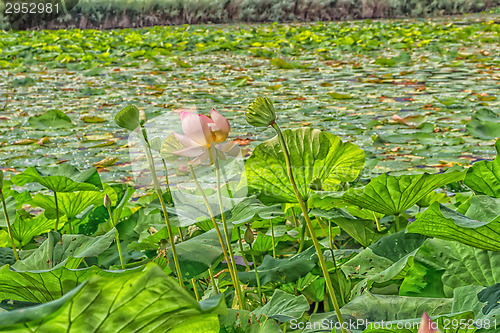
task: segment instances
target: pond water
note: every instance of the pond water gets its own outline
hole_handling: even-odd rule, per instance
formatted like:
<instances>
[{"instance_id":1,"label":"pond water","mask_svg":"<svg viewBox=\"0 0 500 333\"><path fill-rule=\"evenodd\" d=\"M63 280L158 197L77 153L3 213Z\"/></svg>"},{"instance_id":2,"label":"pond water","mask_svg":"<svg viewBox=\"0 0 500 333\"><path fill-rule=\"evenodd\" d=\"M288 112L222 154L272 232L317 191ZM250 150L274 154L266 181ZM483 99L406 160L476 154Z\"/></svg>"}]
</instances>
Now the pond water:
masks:
<instances>
[{"instance_id":1,"label":"pond water","mask_svg":"<svg viewBox=\"0 0 500 333\"><path fill-rule=\"evenodd\" d=\"M0 123L0 168L17 173L29 166L44 166L67 162L81 168L97 165L105 181L132 181L127 135L114 124L112 116L124 106L134 104L144 111L149 121L154 122L154 117L184 109L194 109L207 115L213 106L228 118L232 126L231 139L238 140L250 152L255 145L273 135L273 130L253 129L244 120L245 109L252 100L261 95L269 96L275 103L282 128L310 126L331 132L362 147L374 172L436 172L456 164L466 166L479 159L488 159L494 156L493 141L499 130L500 29L497 16L476 15L468 17L425 20L369 21L291 25L247 25L174 27L101 31L76 30L17 32L0 33L0 89L2 96ZM72 127L51 129L31 118L52 109L61 110L71 119ZM476 111L487 108L488 117L479 117ZM467 127L472 118L476 125Z\"/></svg>"}]
</instances>

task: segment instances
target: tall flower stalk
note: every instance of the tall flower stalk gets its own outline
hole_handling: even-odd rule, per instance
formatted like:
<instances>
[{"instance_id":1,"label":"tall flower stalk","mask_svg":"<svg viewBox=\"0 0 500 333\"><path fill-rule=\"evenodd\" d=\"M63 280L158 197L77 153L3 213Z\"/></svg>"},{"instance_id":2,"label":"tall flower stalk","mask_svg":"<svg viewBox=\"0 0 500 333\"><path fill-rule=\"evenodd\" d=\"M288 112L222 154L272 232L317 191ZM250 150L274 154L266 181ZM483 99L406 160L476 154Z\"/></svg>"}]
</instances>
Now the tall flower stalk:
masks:
<instances>
[{"instance_id":1,"label":"tall flower stalk","mask_svg":"<svg viewBox=\"0 0 500 333\"><path fill-rule=\"evenodd\" d=\"M346 333L343 323L344 323L340 310L336 295L320 245L316 236L314 230L307 208L301 196L294 178L289 151L285 140L281 130L276 121L276 115L275 110L271 102L268 98L257 98L249 107L246 113L246 119L251 125L265 127L270 126L276 131L279 142L282 148L285 160L287 175L294 192L295 196L303 214L304 218L316 251L329 295L334 306L335 311L343 333Z\"/></svg>"},{"instance_id":2,"label":"tall flower stalk","mask_svg":"<svg viewBox=\"0 0 500 333\"><path fill-rule=\"evenodd\" d=\"M164 203L163 195L157 176L150 147L149 146L144 136L145 135L139 135L141 141L145 152L154 185L162 210L172 251L172 254L177 275L178 279L178 282L181 287L184 287L183 279L178 257L175 245L175 241L170 222L165 202Z\"/></svg>"},{"instance_id":3,"label":"tall flower stalk","mask_svg":"<svg viewBox=\"0 0 500 333\"><path fill-rule=\"evenodd\" d=\"M2 170L0 170L0 197L2 204L4 215L6 222L8 234L11 242L12 250L13 250L16 261L19 261L19 258L15 244L12 231L8 214L7 207L5 199L3 192L3 181L4 175Z\"/></svg>"},{"instance_id":4,"label":"tall flower stalk","mask_svg":"<svg viewBox=\"0 0 500 333\"><path fill-rule=\"evenodd\" d=\"M134 105L130 105L118 112L114 119L117 125L132 132L137 133L143 147L151 174L155 190L158 196L164 217L168 235L172 251L173 258L179 285L184 288L183 278L175 245L175 241L165 203L163 199L162 192L156 173L150 146L146 138L145 132L141 125L139 110Z\"/></svg>"},{"instance_id":5,"label":"tall flower stalk","mask_svg":"<svg viewBox=\"0 0 500 333\"><path fill-rule=\"evenodd\" d=\"M172 153L182 156L187 157L192 159L189 163L190 172L197 188L200 192L220 242L233 284L240 309L244 309L244 297L238 277L234 255L231 246L231 240L224 211L221 189L221 169L219 163L219 159L225 159L227 154L236 157L239 153L239 147L234 143L230 142L224 143L228 136L230 129L229 121L213 109L209 117L188 112L181 112L181 123L184 134L174 133L174 135L185 148ZM198 165L207 161L215 167L217 186L217 195L223 227L224 238L215 219L215 216L206 196L198 180L194 171L193 165Z\"/></svg>"},{"instance_id":6,"label":"tall flower stalk","mask_svg":"<svg viewBox=\"0 0 500 333\"><path fill-rule=\"evenodd\" d=\"M105 194L104 199L104 205L106 208L110 217L110 225L114 230L115 228L115 238L117 245L119 257L122 269L125 269L125 265L121 248L119 233L116 227L116 224L111 209L111 201L107 194Z\"/></svg>"}]
</instances>

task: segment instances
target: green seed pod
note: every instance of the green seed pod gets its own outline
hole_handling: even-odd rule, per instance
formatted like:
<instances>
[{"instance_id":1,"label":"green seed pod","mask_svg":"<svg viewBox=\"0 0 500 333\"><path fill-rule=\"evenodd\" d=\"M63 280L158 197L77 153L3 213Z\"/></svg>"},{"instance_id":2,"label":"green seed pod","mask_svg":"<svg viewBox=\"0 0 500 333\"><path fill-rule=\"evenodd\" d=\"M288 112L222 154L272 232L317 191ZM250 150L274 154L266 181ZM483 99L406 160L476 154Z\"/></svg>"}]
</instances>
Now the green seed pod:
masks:
<instances>
[{"instance_id":1,"label":"green seed pod","mask_svg":"<svg viewBox=\"0 0 500 333\"><path fill-rule=\"evenodd\" d=\"M107 194L105 194L104 199L104 206L108 209L112 208L111 207L111 203L112 204L110 199Z\"/></svg>"},{"instance_id":2,"label":"green seed pod","mask_svg":"<svg viewBox=\"0 0 500 333\"><path fill-rule=\"evenodd\" d=\"M246 231L245 232L244 239L247 244L252 244L254 240L254 236L253 232L248 224Z\"/></svg>"},{"instance_id":3,"label":"green seed pod","mask_svg":"<svg viewBox=\"0 0 500 333\"><path fill-rule=\"evenodd\" d=\"M270 99L266 97L259 97L252 102L247 109L245 116L247 122L251 125L255 127L267 127L271 125L275 122L276 118L276 113L273 105Z\"/></svg>"}]
</instances>

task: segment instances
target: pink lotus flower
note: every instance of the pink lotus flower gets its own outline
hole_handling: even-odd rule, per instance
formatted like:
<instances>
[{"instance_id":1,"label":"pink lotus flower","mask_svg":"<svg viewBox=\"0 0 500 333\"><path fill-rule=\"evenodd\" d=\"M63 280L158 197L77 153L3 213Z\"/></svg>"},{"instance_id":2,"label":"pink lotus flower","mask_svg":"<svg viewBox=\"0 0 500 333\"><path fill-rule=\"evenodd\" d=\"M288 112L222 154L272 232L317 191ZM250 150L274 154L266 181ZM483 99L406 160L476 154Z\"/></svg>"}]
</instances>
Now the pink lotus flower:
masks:
<instances>
[{"instance_id":1,"label":"pink lotus flower","mask_svg":"<svg viewBox=\"0 0 500 333\"><path fill-rule=\"evenodd\" d=\"M418 331L418 333L438 333L442 332L438 329L438 327L437 323L433 322L428 315L424 312L420 325L420 327Z\"/></svg>"},{"instance_id":2,"label":"pink lotus flower","mask_svg":"<svg viewBox=\"0 0 500 333\"><path fill-rule=\"evenodd\" d=\"M225 161L225 154L235 157L239 155L240 149L236 143L232 142L223 143L227 138L230 131L230 125L226 118L212 108L210 117L189 112L181 111L181 124L184 134L173 133L174 135L186 148L173 153L194 159L188 163L193 164L200 164L208 159L212 165L217 157Z\"/></svg>"}]
</instances>

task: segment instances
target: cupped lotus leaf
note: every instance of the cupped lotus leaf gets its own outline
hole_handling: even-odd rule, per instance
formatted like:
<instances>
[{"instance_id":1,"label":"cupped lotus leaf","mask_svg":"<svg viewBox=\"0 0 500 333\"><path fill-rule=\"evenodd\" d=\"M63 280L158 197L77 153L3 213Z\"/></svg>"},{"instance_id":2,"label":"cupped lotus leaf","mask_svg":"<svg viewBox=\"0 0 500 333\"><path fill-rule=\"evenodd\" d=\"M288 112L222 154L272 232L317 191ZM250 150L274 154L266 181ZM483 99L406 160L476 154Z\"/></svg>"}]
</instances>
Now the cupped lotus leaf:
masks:
<instances>
[{"instance_id":1,"label":"cupped lotus leaf","mask_svg":"<svg viewBox=\"0 0 500 333\"><path fill-rule=\"evenodd\" d=\"M345 143L337 136L330 133L308 128L300 128L282 131L284 138L289 150L293 173L302 200L307 200L314 191L308 185L315 179L319 180L324 190L335 190L341 182L347 182L355 180L364 166L364 152L357 146L351 143ZM277 136L258 145L249 159L245 163L246 174L249 191L257 194L259 199L265 203L279 202L284 203L296 203L297 199L288 178L283 152Z\"/></svg>"},{"instance_id":2,"label":"cupped lotus leaf","mask_svg":"<svg viewBox=\"0 0 500 333\"><path fill-rule=\"evenodd\" d=\"M113 229L104 235L95 237L91 237L82 235L70 235L66 234L61 236L60 234L52 231L48 233L47 239L32 253L25 258L15 263L12 267L18 271L39 270L49 269L65 265L67 261L73 258L82 259L88 257L93 257L98 255L104 251L113 243L115 235L115 230Z\"/></svg>"},{"instance_id":3,"label":"cupped lotus leaf","mask_svg":"<svg viewBox=\"0 0 500 333\"><path fill-rule=\"evenodd\" d=\"M446 297L452 297L454 289L465 286L472 285L477 285L488 287L500 282L500 271L498 268L500 264L500 253L476 248L457 242L438 239L427 239L414 256L414 260L430 269L426 270L419 269L415 270L411 268L406 275L404 285L406 280L420 281L422 285L420 287L422 293L426 293L428 288L436 289L437 287L433 279L437 276L436 272L441 273L441 279L442 289Z\"/></svg>"},{"instance_id":4,"label":"cupped lotus leaf","mask_svg":"<svg viewBox=\"0 0 500 333\"><path fill-rule=\"evenodd\" d=\"M66 114L61 111L57 110L50 110L42 114L30 117L28 122L29 126L42 130L49 129L63 129L75 127L71 120Z\"/></svg>"},{"instance_id":5,"label":"cupped lotus leaf","mask_svg":"<svg viewBox=\"0 0 500 333\"><path fill-rule=\"evenodd\" d=\"M133 131L139 127L140 127L140 113L138 108L134 105L129 105L121 110L116 114L114 119L116 124L122 128L126 129L130 131Z\"/></svg>"},{"instance_id":6,"label":"cupped lotus leaf","mask_svg":"<svg viewBox=\"0 0 500 333\"><path fill-rule=\"evenodd\" d=\"M465 216L436 202L431 205L417 220L408 226L407 231L410 233L416 233L428 236L460 242L481 249L493 251L500 251L500 200L485 196L479 196L471 199L471 204ZM479 217L484 220L478 220Z\"/></svg>"},{"instance_id":7,"label":"cupped lotus leaf","mask_svg":"<svg viewBox=\"0 0 500 333\"><path fill-rule=\"evenodd\" d=\"M262 307L253 311L258 316L265 314L269 318L274 319L280 322L285 322L302 317L305 311L309 310L309 304L307 300L303 295L297 296L287 293L279 289L276 289L273 294L269 302Z\"/></svg>"},{"instance_id":8,"label":"cupped lotus leaf","mask_svg":"<svg viewBox=\"0 0 500 333\"><path fill-rule=\"evenodd\" d=\"M13 333L30 331L47 332L56 330L60 331L99 332L163 332L176 333L197 332L216 333L220 330L218 315L225 313L225 307L224 300L221 294L210 300L198 303L174 280L168 277L161 268L155 265L148 265L140 271L128 274L120 274L113 277L93 276L76 288L59 299L39 306L35 306L0 314L0 331Z\"/></svg>"},{"instance_id":9,"label":"cupped lotus leaf","mask_svg":"<svg viewBox=\"0 0 500 333\"><path fill-rule=\"evenodd\" d=\"M396 215L404 212L430 193L431 191L444 185L462 180L465 174L460 171L453 171L440 174L430 174L426 173L417 175L390 176L385 173L371 180L370 183L363 188L350 188L342 197L349 202L363 208L388 215Z\"/></svg>"},{"instance_id":10,"label":"cupped lotus leaf","mask_svg":"<svg viewBox=\"0 0 500 333\"><path fill-rule=\"evenodd\" d=\"M76 168L67 164L63 164L63 165L41 169L34 167L30 167L20 174L15 175L12 179L13 183L19 186L23 186L29 183L37 183L55 192L91 191L96 191L103 188L98 172L95 168L91 168L85 171L81 172Z\"/></svg>"},{"instance_id":11,"label":"cupped lotus leaf","mask_svg":"<svg viewBox=\"0 0 500 333\"><path fill-rule=\"evenodd\" d=\"M481 194L485 194L493 197L500 198L500 139L495 142L495 148L497 152L496 158L492 161L481 161L474 164L468 169L463 183L469 187L477 193Z\"/></svg>"}]
</instances>

